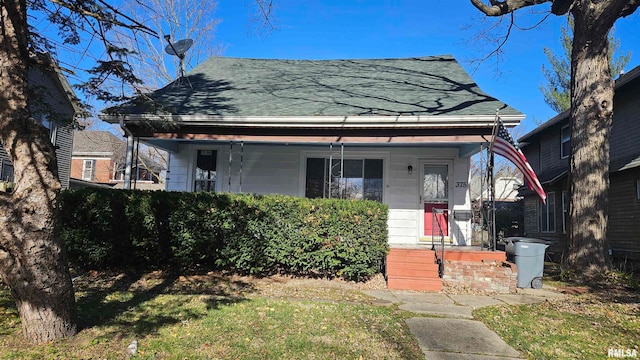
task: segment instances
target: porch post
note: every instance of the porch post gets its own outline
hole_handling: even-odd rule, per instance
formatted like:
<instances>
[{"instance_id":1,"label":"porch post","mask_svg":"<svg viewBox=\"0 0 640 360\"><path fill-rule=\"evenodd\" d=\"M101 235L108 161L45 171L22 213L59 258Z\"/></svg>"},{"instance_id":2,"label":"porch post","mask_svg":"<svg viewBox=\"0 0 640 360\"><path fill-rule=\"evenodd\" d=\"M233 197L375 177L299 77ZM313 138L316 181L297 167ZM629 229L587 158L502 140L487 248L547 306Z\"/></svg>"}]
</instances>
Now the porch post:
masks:
<instances>
[{"instance_id":1,"label":"porch post","mask_svg":"<svg viewBox=\"0 0 640 360\"><path fill-rule=\"evenodd\" d=\"M124 189L131 189L131 181L132 175L131 177L133 159L134 143L134 139L133 135L129 133L127 136L127 144L126 155L125 170Z\"/></svg>"},{"instance_id":2,"label":"porch post","mask_svg":"<svg viewBox=\"0 0 640 360\"><path fill-rule=\"evenodd\" d=\"M127 137L126 159L125 164L125 170L124 189L131 189L131 171L133 159L134 137L133 133L128 129L124 123L124 119L122 116L119 120L119 124L121 128L124 132Z\"/></svg>"}]
</instances>

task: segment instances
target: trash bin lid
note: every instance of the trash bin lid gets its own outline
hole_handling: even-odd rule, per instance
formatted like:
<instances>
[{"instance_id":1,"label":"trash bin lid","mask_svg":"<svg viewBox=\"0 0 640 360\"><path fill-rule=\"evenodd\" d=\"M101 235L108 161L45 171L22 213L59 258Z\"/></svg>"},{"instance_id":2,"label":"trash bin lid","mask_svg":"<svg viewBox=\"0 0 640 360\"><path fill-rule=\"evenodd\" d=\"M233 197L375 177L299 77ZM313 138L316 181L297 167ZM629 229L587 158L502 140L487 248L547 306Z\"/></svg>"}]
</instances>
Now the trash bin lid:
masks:
<instances>
[{"instance_id":1,"label":"trash bin lid","mask_svg":"<svg viewBox=\"0 0 640 360\"><path fill-rule=\"evenodd\" d=\"M513 243L520 242L533 243L549 245L550 241L545 240L541 239L522 237L509 237L504 239L506 240L504 241Z\"/></svg>"}]
</instances>

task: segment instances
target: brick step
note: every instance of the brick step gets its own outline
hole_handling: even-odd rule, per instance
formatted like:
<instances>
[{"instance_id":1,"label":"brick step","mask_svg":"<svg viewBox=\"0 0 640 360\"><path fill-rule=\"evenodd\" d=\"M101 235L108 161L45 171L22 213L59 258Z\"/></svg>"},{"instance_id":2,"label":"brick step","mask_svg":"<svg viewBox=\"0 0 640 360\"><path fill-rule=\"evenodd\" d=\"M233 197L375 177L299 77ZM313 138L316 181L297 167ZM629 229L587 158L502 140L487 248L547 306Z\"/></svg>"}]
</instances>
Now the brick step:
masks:
<instances>
[{"instance_id":1,"label":"brick step","mask_svg":"<svg viewBox=\"0 0 640 360\"><path fill-rule=\"evenodd\" d=\"M404 290L427 291L437 292L442 290L442 280L439 278L419 279L410 277L394 276L389 276L387 280L387 285L388 289L399 290Z\"/></svg>"},{"instance_id":2,"label":"brick step","mask_svg":"<svg viewBox=\"0 0 640 360\"><path fill-rule=\"evenodd\" d=\"M407 262L399 260L393 260L391 261L387 260L386 265L387 268L395 268L411 270L430 270L437 269L437 264L433 260L422 262Z\"/></svg>"},{"instance_id":3,"label":"brick step","mask_svg":"<svg viewBox=\"0 0 640 360\"><path fill-rule=\"evenodd\" d=\"M439 278L437 264L435 269L410 269L394 267L387 267L387 276L393 276L410 277L420 279L426 279Z\"/></svg>"},{"instance_id":4,"label":"brick step","mask_svg":"<svg viewBox=\"0 0 640 360\"><path fill-rule=\"evenodd\" d=\"M398 259L407 262L435 262L435 255L433 251L429 250L411 250L409 251L405 250L399 251L392 249L387 256L387 261L392 261Z\"/></svg>"},{"instance_id":5,"label":"brick step","mask_svg":"<svg viewBox=\"0 0 640 360\"><path fill-rule=\"evenodd\" d=\"M444 255L445 261L469 261L473 262L492 261L506 261L506 253L503 251L467 251L445 250Z\"/></svg>"}]
</instances>

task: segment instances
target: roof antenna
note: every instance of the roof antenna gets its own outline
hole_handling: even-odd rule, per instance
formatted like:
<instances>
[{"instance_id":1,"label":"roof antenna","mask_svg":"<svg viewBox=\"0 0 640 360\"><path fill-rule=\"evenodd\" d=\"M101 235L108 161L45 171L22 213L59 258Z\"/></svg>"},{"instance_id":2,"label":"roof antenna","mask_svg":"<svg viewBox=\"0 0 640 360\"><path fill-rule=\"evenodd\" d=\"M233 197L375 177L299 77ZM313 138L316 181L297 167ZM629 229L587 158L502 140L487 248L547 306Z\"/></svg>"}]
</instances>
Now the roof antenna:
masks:
<instances>
[{"instance_id":1,"label":"roof antenna","mask_svg":"<svg viewBox=\"0 0 640 360\"><path fill-rule=\"evenodd\" d=\"M190 88L193 89L192 85L188 77L185 76L185 68L184 61L186 53L193 44L193 40L188 38L186 39L180 40L174 43L171 42L171 35L167 34L164 37L168 44L165 48L165 52L170 55L177 56L179 59L179 76L177 80L174 84L179 86L182 84L182 80L185 78Z\"/></svg>"}]
</instances>

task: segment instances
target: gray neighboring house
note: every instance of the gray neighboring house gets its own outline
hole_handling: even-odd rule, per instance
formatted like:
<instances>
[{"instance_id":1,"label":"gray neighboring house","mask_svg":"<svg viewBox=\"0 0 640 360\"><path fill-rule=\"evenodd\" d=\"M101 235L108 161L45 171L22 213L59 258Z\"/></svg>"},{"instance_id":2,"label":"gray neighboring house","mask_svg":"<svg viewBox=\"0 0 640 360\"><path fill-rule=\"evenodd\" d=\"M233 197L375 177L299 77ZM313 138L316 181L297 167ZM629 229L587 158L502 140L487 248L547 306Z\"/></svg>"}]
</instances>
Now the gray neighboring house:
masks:
<instances>
[{"instance_id":1,"label":"gray neighboring house","mask_svg":"<svg viewBox=\"0 0 640 360\"><path fill-rule=\"evenodd\" d=\"M470 158L491 135L497 108L507 127L517 126L524 117L522 113L482 91L451 55L414 58L335 60L285 60L229 58L213 57L189 72L186 77L135 101L108 109L101 119L121 126L128 135L130 145L136 140L167 150L170 154L165 190L178 191L217 191L265 194L273 193L303 197L325 197L374 200L389 205L388 235L390 244L412 245L439 235L433 225L437 221L447 242L453 245L469 245L471 238L471 200L469 192Z\"/></svg>"},{"instance_id":2,"label":"gray neighboring house","mask_svg":"<svg viewBox=\"0 0 640 360\"><path fill-rule=\"evenodd\" d=\"M79 102L71 86L58 67L54 63L49 55L40 55L39 59L45 67L49 67L53 70L46 71L34 66L28 70L28 82L32 97L29 100L30 109L33 117L41 122L49 129L50 139L55 148L57 158L59 179L63 189L69 188L69 184L71 161L71 155L73 143L73 121L83 112ZM13 182L13 166L5 150L0 147L0 180Z\"/></svg>"},{"instance_id":3,"label":"gray neighboring house","mask_svg":"<svg viewBox=\"0 0 640 360\"><path fill-rule=\"evenodd\" d=\"M616 258L640 260L640 146L638 142L640 138L640 65L631 71L619 77L615 83L614 108L613 123L610 138L610 159L609 226L607 237L612 255ZM568 168L571 149L570 145L571 137L569 123L569 111L565 111L546 122L519 139L521 148L537 175L547 194L547 203L543 205L533 193L526 189L521 191L525 204L525 220L524 229L526 236L552 241L550 252L560 258L567 244L568 204L569 199L568 186Z\"/></svg>"}]
</instances>

